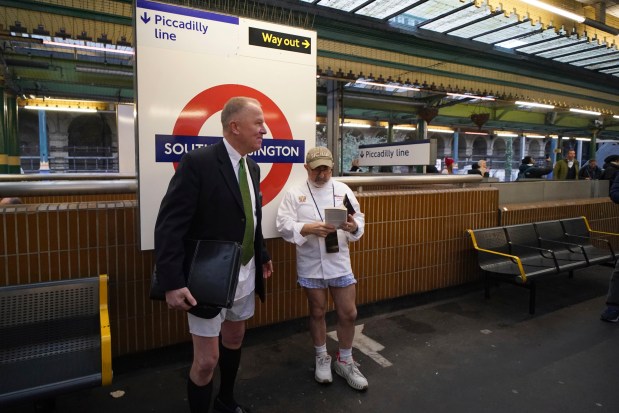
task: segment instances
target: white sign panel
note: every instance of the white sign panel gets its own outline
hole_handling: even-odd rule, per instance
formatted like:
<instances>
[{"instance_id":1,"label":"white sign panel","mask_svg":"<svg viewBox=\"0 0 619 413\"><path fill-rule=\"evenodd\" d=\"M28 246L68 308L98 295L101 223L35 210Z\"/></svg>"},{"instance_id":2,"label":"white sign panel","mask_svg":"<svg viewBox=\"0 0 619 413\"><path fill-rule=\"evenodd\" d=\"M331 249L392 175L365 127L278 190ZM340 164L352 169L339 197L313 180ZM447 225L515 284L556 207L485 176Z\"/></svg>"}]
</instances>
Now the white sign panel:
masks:
<instances>
[{"instance_id":1,"label":"white sign panel","mask_svg":"<svg viewBox=\"0 0 619 413\"><path fill-rule=\"evenodd\" d=\"M119 164L119 174L136 175L135 149L135 142L134 105L120 104L117 107L118 142Z\"/></svg>"},{"instance_id":2,"label":"white sign panel","mask_svg":"<svg viewBox=\"0 0 619 413\"><path fill-rule=\"evenodd\" d=\"M250 155L261 167L261 190L263 197L263 234L268 238L279 236L275 228L275 215L282 196L289 187L307 179L303 167L305 152L315 144L315 101L316 33L291 27L144 0L136 0L137 124L141 249L154 248L153 232L158 209L177 162L187 151L222 140L220 113L227 99L236 96L254 97L261 103L268 131L261 150Z\"/></svg>"},{"instance_id":3,"label":"white sign panel","mask_svg":"<svg viewBox=\"0 0 619 413\"><path fill-rule=\"evenodd\" d=\"M419 140L411 142L405 142L385 144L363 145L359 145L359 166L387 166L410 165L424 165L431 164L430 157L430 151L431 147L430 140Z\"/></svg>"}]
</instances>

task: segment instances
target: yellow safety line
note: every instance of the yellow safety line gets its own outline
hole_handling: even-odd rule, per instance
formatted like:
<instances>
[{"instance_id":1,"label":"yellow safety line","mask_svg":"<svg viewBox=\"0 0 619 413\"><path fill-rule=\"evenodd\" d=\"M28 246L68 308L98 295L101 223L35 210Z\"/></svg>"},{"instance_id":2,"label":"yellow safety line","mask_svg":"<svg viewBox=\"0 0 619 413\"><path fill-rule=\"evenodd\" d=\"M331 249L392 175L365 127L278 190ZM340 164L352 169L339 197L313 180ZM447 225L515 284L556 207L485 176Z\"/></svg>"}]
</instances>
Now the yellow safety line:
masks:
<instances>
[{"instance_id":1,"label":"yellow safety line","mask_svg":"<svg viewBox=\"0 0 619 413\"><path fill-rule=\"evenodd\" d=\"M108 276L102 273L99 277L99 295L100 317L101 343L102 371L102 387L111 384L113 375L112 367L111 346L111 333L108 308Z\"/></svg>"},{"instance_id":2,"label":"yellow safety line","mask_svg":"<svg viewBox=\"0 0 619 413\"><path fill-rule=\"evenodd\" d=\"M516 256L485 249L479 247L477 243L472 229L467 229L472 239L474 247L476 250L485 252L510 258L515 260L518 266L523 283L526 283L527 279L526 275L521 262L520 258Z\"/></svg>"}]
</instances>

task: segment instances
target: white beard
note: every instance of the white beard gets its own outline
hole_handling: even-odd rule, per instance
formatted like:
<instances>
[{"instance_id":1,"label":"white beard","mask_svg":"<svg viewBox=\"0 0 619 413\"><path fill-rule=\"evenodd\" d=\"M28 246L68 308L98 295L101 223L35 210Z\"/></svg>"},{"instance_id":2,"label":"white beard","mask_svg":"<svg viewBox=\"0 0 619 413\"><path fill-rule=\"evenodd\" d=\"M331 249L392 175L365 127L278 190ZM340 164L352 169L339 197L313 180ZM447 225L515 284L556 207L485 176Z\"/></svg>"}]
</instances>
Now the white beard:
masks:
<instances>
[{"instance_id":1,"label":"white beard","mask_svg":"<svg viewBox=\"0 0 619 413\"><path fill-rule=\"evenodd\" d=\"M308 181L312 187L317 188L319 189L324 187L329 183L330 179L327 181L323 183L317 183L308 179Z\"/></svg>"}]
</instances>

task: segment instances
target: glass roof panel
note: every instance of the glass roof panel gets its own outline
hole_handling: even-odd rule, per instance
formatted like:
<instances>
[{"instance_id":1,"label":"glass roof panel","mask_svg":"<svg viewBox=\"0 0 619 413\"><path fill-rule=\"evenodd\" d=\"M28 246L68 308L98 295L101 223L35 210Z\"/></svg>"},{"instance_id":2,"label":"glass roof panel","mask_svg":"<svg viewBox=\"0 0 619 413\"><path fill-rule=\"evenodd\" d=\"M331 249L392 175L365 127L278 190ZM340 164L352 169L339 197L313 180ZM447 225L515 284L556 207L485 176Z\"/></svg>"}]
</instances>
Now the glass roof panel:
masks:
<instances>
[{"instance_id":1,"label":"glass roof panel","mask_svg":"<svg viewBox=\"0 0 619 413\"><path fill-rule=\"evenodd\" d=\"M398 12L400 10L404 10L419 0L409 0L405 1L397 0L376 0L366 6L358 11L357 14L359 14L379 19L383 19ZM435 1L431 1L428 3L436 3ZM426 15L424 20L428 18Z\"/></svg>"},{"instance_id":2,"label":"glass roof panel","mask_svg":"<svg viewBox=\"0 0 619 413\"><path fill-rule=\"evenodd\" d=\"M391 22L401 24L408 26L414 26L422 22L435 18L463 5L463 3L459 0L436 0L434 1L427 1L409 10L390 20ZM408 5L413 4L416 2L407 2ZM394 13L393 12L386 15L387 16ZM398 9L402 10L403 6Z\"/></svg>"},{"instance_id":3,"label":"glass roof panel","mask_svg":"<svg viewBox=\"0 0 619 413\"><path fill-rule=\"evenodd\" d=\"M588 69L593 70L599 70L604 68L608 68L617 66L619 63L619 61L615 60L607 62L586 66L584 66Z\"/></svg>"},{"instance_id":4,"label":"glass roof panel","mask_svg":"<svg viewBox=\"0 0 619 413\"><path fill-rule=\"evenodd\" d=\"M564 29L558 31L552 26L542 31L541 23L532 24L529 20L518 23L518 16L512 12L508 17L503 13L490 17L491 13L490 9L485 1L479 1L480 7L475 7L473 0L300 0L305 3L336 9L349 13L356 9L355 14L383 20L393 15L388 23L402 30L414 30L421 29L455 36L464 39L494 45L499 48L512 49L520 53L530 55L605 73L619 75L619 70L611 67L619 62L619 50L616 56L609 53L609 49L600 48L597 42L590 42L586 39L575 36L567 36ZM411 93L410 89L388 88L386 93ZM351 87L375 90L375 86L357 84ZM424 21L429 23L419 27Z\"/></svg>"},{"instance_id":5,"label":"glass roof panel","mask_svg":"<svg viewBox=\"0 0 619 413\"><path fill-rule=\"evenodd\" d=\"M318 2L318 5L328 7L334 8L348 12L356 8L368 0L322 0ZM313 0L302 0L308 2L313 3Z\"/></svg>"},{"instance_id":6,"label":"glass roof panel","mask_svg":"<svg viewBox=\"0 0 619 413\"><path fill-rule=\"evenodd\" d=\"M513 22L515 20L510 17L506 17L504 14L500 14L491 18L482 20L482 21L468 25L467 26L457 30L448 34L457 36L463 38L470 38L482 33L484 33L493 30L498 30L502 27ZM484 15L490 14L489 10Z\"/></svg>"},{"instance_id":7,"label":"glass roof panel","mask_svg":"<svg viewBox=\"0 0 619 413\"><path fill-rule=\"evenodd\" d=\"M619 54L615 54L613 55L601 56L597 58L593 58L572 63L570 62L566 62L573 65L578 66L588 66L599 63L605 63L612 62L615 64L619 64Z\"/></svg>"},{"instance_id":8,"label":"glass roof panel","mask_svg":"<svg viewBox=\"0 0 619 413\"><path fill-rule=\"evenodd\" d=\"M577 61L589 62L594 63L603 60L607 60L615 56L616 58L619 54L615 53L604 53L596 48L591 48L594 50L587 51L580 53L562 57L557 58L554 60L562 62L579 65L582 62L574 62Z\"/></svg>"},{"instance_id":9,"label":"glass roof panel","mask_svg":"<svg viewBox=\"0 0 619 413\"><path fill-rule=\"evenodd\" d=\"M571 39L564 39L569 41L561 43L556 46L551 46L552 50L548 50L543 52L537 53L538 56L553 59L560 56L564 55L568 53L576 53L589 51L593 47L595 47L595 45L590 44L587 39L583 39L569 38Z\"/></svg>"},{"instance_id":10,"label":"glass roof panel","mask_svg":"<svg viewBox=\"0 0 619 413\"><path fill-rule=\"evenodd\" d=\"M545 51L549 49L561 46L568 46L572 45L574 41L566 37L563 37L556 34L553 29L549 29L535 36L531 36L527 39L531 46L525 46L518 48L518 51L529 54L537 54ZM542 41L543 40L547 40L538 44L532 44L538 41Z\"/></svg>"},{"instance_id":11,"label":"glass roof panel","mask_svg":"<svg viewBox=\"0 0 619 413\"><path fill-rule=\"evenodd\" d=\"M524 33L521 37L517 37L519 41L526 44L531 44L539 41L548 40L554 39L558 37L553 28L548 29L541 32L532 32ZM504 44L508 42L501 42L496 44L498 47L503 47L513 48L517 46L508 46ZM550 42L545 42L543 48L546 49L550 47L550 46L545 45ZM531 53L526 51L525 51L525 53ZM519 49L518 51L524 51Z\"/></svg>"},{"instance_id":12,"label":"glass roof panel","mask_svg":"<svg viewBox=\"0 0 619 413\"><path fill-rule=\"evenodd\" d=\"M508 39L513 38L520 35L524 38L525 37L534 34L541 28L541 24L532 25L531 22L523 22L520 24L515 26L482 36L474 38L474 40L486 43L496 43L503 39Z\"/></svg>"},{"instance_id":13,"label":"glass roof panel","mask_svg":"<svg viewBox=\"0 0 619 413\"><path fill-rule=\"evenodd\" d=\"M426 25L423 26L424 29L442 33L451 29L473 21L481 17L489 15L490 11L485 8L481 9L473 5L456 13L451 14Z\"/></svg>"}]
</instances>

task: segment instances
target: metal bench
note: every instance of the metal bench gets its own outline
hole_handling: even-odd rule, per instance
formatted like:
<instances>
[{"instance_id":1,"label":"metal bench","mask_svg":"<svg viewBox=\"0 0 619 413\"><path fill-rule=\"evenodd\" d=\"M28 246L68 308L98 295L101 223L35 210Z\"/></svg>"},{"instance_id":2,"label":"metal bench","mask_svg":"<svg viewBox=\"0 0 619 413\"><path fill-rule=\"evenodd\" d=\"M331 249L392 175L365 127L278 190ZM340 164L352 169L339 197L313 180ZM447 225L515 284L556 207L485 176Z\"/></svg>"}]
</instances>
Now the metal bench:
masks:
<instances>
[{"instance_id":1,"label":"metal bench","mask_svg":"<svg viewBox=\"0 0 619 413\"><path fill-rule=\"evenodd\" d=\"M529 289L529 313L535 314L536 280L543 276L567 272L571 278L575 270L596 264L614 264L617 258L610 242L597 234L619 236L619 234L591 230L585 217L567 219L480 229L468 229L474 247L478 254L478 265L484 272L485 297L490 298L490 287L492 279L515 284Z\"/></svg>"},{"instance_id":2,"label":"metal bench","mask_svg":"<svg viewBox=\"0 0 619 413\"><path fill-rule=\"evenodd\" d=\"M83 388L110 384L112 380L111 351L111 339L108 309L107 275L95 277L0 287L0 389L0 405L52 398L59 394Z\"/></svg>"}]
</instances>

